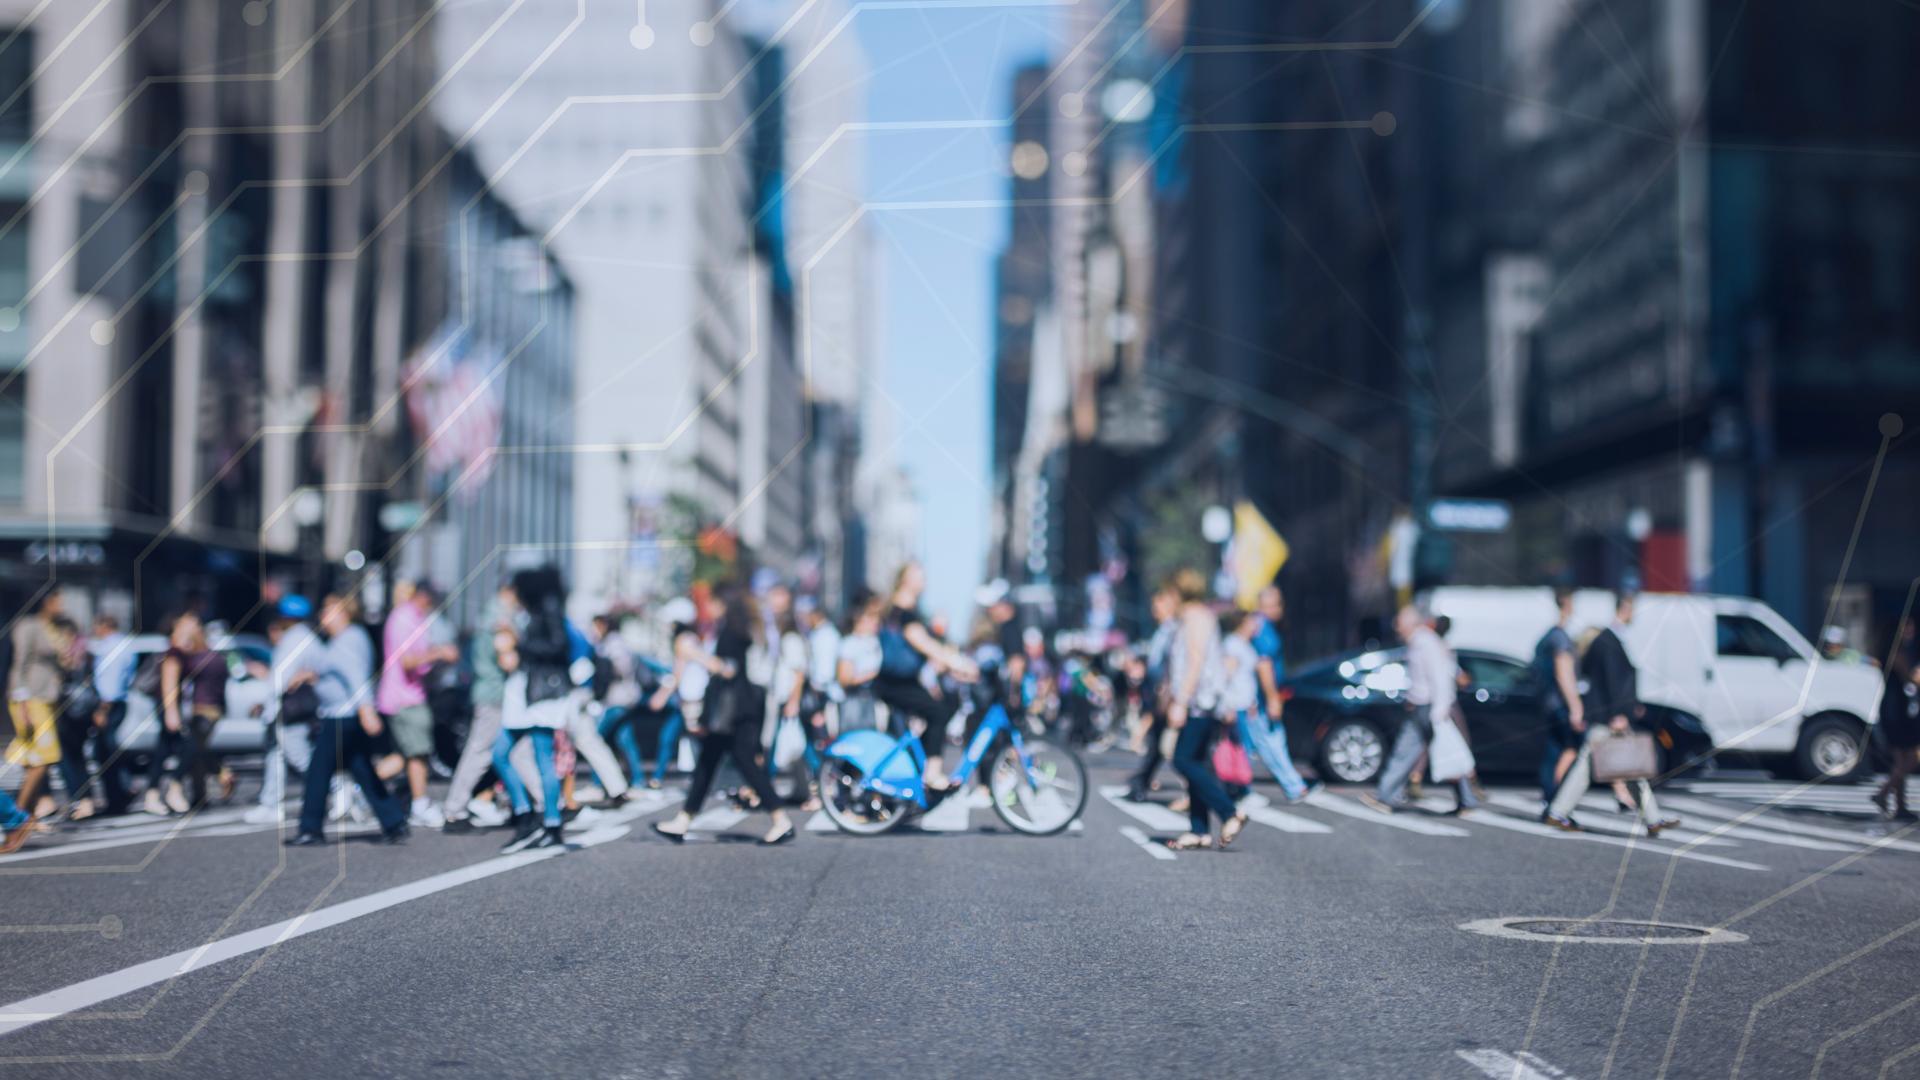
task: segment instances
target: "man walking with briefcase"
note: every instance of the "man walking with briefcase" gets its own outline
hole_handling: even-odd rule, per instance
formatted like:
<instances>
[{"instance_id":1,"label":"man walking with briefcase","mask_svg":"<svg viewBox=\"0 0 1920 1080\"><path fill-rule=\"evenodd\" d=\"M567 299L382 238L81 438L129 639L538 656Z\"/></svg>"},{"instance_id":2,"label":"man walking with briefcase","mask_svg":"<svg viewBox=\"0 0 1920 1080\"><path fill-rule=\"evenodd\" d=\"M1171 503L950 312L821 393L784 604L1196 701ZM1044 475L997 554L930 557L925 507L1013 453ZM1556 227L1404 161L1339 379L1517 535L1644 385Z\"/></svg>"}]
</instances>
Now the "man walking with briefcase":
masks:
<instances>
[{"instance_id":1,"label":"man walking with briefcase","mask_svg":"<svg viewBox=\"0 0 1920 1080\"><path fill-rule=\"evenodd\" d=\"M1592 641L1582 661L1582 674L1587 684L1584 718L1570 723L1576 735L1585 735L1578 754L1543 818L1546 823L1570 832L1581 829L1571 815L1593 781L1628 780L1635 808L1650 837L1681 824L1677 819L1661 819L1648 780L1657 773L1657 755L1651 735L1632 732L1631 721L1645 713L1637 697L1637 674L1624 646L1623 636L1634 614L1634 595L1624 591L1617 597L1615 621Z\"/></svg>"}]
</instances>

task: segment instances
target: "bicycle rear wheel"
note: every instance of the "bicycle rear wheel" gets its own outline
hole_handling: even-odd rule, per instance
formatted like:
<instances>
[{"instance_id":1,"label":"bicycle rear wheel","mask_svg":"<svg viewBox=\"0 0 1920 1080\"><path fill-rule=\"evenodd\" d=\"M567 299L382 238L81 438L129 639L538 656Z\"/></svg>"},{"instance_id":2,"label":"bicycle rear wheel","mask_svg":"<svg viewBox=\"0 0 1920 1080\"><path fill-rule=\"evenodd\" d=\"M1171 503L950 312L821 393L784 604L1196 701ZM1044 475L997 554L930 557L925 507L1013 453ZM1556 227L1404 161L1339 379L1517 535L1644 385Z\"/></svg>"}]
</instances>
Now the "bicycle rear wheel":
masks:
<instances>
[{"instance_id":1,"label":"bicycle rear wheel","mask_svg":"<svg viewBox=\"0 0 1920 1080\"><path fill-rule=\"evenodd\" d=\"M1023 763L1020 752L1009 743L994 756L988 774L988 786L996 813L1011 829L1029 835L1052 835L1067 829L1082 813L1090 791L1085 767L1075 753L1046 739L1024 739L1024 748L1031 767Z\"/></svg>"},{"instance_id":2,"label":"bicycle rear wheel","mask_svg":"<svg viewBox=\"0 0 1920 1080\"><path fill-rule=\"evenodd\" d=\"M858 767L842 759L829 757L821 763L818 775L819 794L824 812L841 830L859 835L876 835L886 832L904 820L912 806L908 803L882 795L862 786L863 775Z\"/></svg>"}]
</instances>

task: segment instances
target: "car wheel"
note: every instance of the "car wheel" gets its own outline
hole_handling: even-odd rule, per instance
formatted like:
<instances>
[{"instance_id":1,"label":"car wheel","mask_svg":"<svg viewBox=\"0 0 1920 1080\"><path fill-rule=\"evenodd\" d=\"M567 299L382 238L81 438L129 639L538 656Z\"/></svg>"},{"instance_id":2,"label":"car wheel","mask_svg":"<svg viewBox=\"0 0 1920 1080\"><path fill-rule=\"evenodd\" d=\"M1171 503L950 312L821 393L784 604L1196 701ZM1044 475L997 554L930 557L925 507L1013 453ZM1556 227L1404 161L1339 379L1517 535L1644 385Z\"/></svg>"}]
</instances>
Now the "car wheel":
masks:
<instances>
[{"instance_id":1,"label":"car wheel","mask_svg":"<svg viewBox=\"0 0 1920 1080\"><path fill-rule=\"evenodd\" d=\"M1384 765L1388 745L1379 728L1365 720L1350 718L1333 722L1322 742L1320 752L1321 771L1324 777L1344 783L1363 784L1374 782Z\"/></svg>"},{"instance_id":2,"label":"car wheel","mask_svg":"<svg viewBox=\"0 0 1920 1080\"><path fill-rule=\"evenodd\" d=\"M1828 782L1846 782L1854 780L1863 771L1867 761L1867 734L1864 725L1850 717L1834 714L1823 714L1809 719L1803 727L1794 759L1795 771L1804 779Z\"/></svg>"}]
</instances>

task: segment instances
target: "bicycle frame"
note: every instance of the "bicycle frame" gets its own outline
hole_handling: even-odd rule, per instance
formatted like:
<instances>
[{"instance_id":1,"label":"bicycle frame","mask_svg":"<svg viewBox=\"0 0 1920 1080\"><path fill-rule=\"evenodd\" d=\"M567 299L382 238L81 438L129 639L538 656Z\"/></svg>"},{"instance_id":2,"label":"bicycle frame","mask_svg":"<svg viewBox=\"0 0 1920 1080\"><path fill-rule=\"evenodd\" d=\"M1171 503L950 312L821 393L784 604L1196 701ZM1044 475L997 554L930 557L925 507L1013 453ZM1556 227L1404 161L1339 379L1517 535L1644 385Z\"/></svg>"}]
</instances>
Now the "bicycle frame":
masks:
<instances>
[{"instance_id":1,"label":"bicycle frame","mask_svg":"<svg viewBox=\"0 0 1920 1080\"><path fill-rule=\"evenodd\" d=\"M871 729L842 734L826 750L827 755L851 762L862 771L861 789L914 803L923 810L929 806L924 780L926 757L918 738L909 733L893 738ZM1001 733L1007 733L1025 768L1033 767L1018 726L1013 724L1002 705L995 703L989 708L952 780L956 787L968 783Z\"/></svg>"}]
</instances>

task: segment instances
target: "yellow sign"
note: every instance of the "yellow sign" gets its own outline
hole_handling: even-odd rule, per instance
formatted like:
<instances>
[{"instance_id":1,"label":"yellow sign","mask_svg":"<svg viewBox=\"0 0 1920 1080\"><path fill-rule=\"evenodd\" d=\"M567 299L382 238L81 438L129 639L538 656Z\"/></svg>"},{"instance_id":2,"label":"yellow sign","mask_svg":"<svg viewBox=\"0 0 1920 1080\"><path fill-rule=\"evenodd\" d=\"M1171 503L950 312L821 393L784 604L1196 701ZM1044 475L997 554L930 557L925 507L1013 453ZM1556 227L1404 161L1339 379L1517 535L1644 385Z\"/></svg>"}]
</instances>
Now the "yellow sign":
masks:
<instances>
[{"instance_id":1,"label":"yellow sign","mask_svg":"<svg viewBox=\"0 0 1920 1080\"><path fill-rule=\"evenodd\" d=\"M1251 610L1256 606L1259 594L1273 579L1289 558L1290 549L1287 543L1250 501L1243 500L1235 505L1232 568L1237 584L1237 605L1244 610Z\"/></svg>"}]
</instances>

